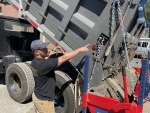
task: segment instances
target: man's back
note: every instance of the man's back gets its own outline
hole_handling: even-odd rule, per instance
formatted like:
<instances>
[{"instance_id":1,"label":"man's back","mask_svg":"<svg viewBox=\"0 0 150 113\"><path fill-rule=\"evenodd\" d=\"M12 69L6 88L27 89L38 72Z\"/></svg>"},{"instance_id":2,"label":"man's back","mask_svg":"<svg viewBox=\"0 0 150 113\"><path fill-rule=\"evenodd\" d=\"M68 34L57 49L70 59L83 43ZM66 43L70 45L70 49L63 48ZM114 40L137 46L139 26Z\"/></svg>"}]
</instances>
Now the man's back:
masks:
<instances>
[{"instance_id":1,"label":"man's back","mask_svg":"<svg viewBox=\"0 0 150 113\"><path fill-rule=\"evenodd\" d=\"M53 59L54 58L50 59L46 59L36 58L32 61L31 65L34 69L36 71L32 71L35 73L33 73L35 82L35 87L34 92L36 96L40 99L45 100L54 100L54 96L55 84L56 80L55 79L54 69L57 67L58 63L57 64L58 60L57 58Z\"/></svg>"}]
</instances>

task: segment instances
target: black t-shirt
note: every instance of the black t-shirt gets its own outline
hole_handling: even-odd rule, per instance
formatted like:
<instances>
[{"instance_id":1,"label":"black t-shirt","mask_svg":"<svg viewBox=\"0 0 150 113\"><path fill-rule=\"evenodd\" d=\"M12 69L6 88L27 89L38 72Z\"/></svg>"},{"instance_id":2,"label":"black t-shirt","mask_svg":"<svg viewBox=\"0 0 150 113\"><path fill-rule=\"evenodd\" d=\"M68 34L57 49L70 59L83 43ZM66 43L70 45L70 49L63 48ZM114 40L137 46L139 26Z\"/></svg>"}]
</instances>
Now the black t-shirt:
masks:
<instances>
[{"instance_id":1,"label":"black t-shirt","mask_svg":"<svg viewBox=\"0 0 150 113\"><path fill-rule=\"evenodd\" d=\"M35 85L34 92L37 97L38 98L42 100L54 100L55 94L54 96L55 84L56 80L55 79L55 75L54 71L58 65L58 58L40 59L42 58L34 58L31 64L32 69L34 77L35 83Z\"/></svg>"}]
</instances>

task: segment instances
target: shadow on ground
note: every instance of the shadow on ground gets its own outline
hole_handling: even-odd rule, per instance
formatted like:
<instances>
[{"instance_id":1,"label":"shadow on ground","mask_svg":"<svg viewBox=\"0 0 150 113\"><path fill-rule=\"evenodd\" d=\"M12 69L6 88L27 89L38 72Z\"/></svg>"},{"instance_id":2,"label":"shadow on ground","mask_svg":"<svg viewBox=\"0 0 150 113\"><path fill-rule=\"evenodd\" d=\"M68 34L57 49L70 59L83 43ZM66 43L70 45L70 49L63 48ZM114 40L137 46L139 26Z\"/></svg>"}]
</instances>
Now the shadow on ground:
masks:
<instances>
[{"instance_id":1,"label":"shadow on ground","mask_svg":"<svg viewBox=\"0 0 150 113\"><path fill-rule=\"evenodd\" d=\"M5 82L5 74L0 74L0 85L6 85Z\"/></svg>"}]
</instances>

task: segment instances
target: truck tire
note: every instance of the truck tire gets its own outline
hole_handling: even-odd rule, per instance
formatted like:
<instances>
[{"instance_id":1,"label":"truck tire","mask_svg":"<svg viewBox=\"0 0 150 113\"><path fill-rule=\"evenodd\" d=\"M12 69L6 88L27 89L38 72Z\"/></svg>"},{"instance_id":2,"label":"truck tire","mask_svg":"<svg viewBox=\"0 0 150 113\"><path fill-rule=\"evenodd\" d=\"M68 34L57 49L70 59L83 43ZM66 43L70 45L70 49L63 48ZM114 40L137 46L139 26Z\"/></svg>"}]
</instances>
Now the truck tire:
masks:
<instances>
[{"instance_id":1,"label":"truck tire","mask_svg":"<svg viewBox=\"0 0 150 113\"><path fill-rule=\"evenodd\" d=\"M55 109L56 113L74 113L75 111L75 102L74 91L73 87L74 88L72 81L67 74L61 71L55 71L56 78L56 82L55 97L55 102L58 103L56 102L61 103L59 102L63 103L59 105L57 104L55 104Z\"/></svg>"},{"instance_id":2,"label":"truck tire","mask_svg":"<svg viewBox=\"0 0 150 113\"><path fill-rule=\"evenodd\" d=\"M5 79L6 84L7 88L8 91L11 98L16 101L20 103L24 102L30 99L32 95L35 84L32 72L28 65L24 63L14 63L10 65L9 66L7 69Z\"/></svg>"}]
</instances>

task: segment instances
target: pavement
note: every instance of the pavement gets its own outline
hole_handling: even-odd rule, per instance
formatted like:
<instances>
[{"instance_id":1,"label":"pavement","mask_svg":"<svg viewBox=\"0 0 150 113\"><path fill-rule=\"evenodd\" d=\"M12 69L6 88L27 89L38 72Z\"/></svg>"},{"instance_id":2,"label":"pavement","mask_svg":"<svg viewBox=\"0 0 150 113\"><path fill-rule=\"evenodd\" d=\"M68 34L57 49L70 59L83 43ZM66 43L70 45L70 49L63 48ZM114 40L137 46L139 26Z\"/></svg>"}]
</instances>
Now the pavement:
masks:
<instances>
[{"instance_id":1,"label":"pavement","mask_svg":"<svg viewBox=\"0 0 150 113\"><path fill-rule=\"evenodd\" d=\"M0 74L0 113L35 113L35 108L33 103L32 100L30 100L27 102L23 104L21 104L17 102L12 99L11 98L8 93L5 83L5 76L4 74Z\"/></svg>"},{"instance_id":2,"label":"pavement","mask_svg":"<svg viewBox=\"0 0 150 113\"><path fill-rule=\"evenodd\" d=\"M130 66L133 67L141 68L141 59L133 58L134 59L130 62Z\"/></svg>"},{"instance_id":3,"label":"pavement","mask_svg":"<svg viewBox=\"0 0 150 113\"><path fill-rule=\"evenodd\" d=\"M8 93L5 83L5 76L4 74L0 74L0 113L35 113L35 108L33 103L32 100L30 100L27 102L23 104L21 104L17 102L16 102L12 99L11 98ZM134 66L138 66L140 69L141 64L140 61L141 63L140 59L133 59L130 64L132 68ZM148 102L144 104L144 106L143 113L150 113L150 102Z\"/></svg>"}]
</instances>

